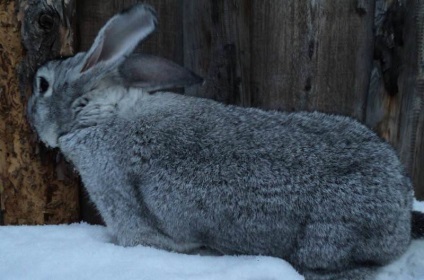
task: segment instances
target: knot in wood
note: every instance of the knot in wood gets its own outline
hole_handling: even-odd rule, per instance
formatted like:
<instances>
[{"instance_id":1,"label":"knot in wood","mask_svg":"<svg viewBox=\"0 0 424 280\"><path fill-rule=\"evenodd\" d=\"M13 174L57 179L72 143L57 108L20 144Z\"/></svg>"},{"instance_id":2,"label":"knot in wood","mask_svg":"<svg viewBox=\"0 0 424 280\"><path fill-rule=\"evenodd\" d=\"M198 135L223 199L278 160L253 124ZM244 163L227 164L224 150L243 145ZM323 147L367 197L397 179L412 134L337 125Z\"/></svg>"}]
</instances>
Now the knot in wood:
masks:
<instances>
[{"instance_id":1,"label":"knot in wood","mask_svg":"<svg viewBox=\"0 0 424 280\"><path fill-rule=\"evenodd\" d=\"M54 19L50 14L46 13L41 13L39 16L38 21L38 25L39 23L40 28L46 31L50 31L53 28L54 24Z\"/></svg>"}]
</instances>

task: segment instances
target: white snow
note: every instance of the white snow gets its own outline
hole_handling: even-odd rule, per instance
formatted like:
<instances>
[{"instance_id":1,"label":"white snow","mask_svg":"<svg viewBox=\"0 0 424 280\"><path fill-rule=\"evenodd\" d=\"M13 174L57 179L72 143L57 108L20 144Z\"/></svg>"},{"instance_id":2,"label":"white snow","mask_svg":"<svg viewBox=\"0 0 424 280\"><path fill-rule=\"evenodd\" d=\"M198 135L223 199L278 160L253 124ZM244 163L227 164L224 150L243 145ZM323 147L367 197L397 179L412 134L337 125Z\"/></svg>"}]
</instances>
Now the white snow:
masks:
<instances>
[{"instance_id":1,"label":"white snow","mask_svg":"<svg viewBox=\"0 0 424 280\"><path fill-rule=\"evenodd\" d=\"M414 203L413 208L418 211L423 212L424 212L424 201L422 201L414 200Z\"/></svg>"},{"instance_id":2,"label":"white snow","mask_svg":"<svg viewBox=\"0 0 424 280\"><path fill-rule=\"evenodd\" d=\"M278 258L249 256L202 256L178 254L141 246L126 248L115 245L111 242L111 238L103 226L93 226L82 223L78 224L53 226L6 226L0 227L0 279L5 280L71 280L75 279L104 280L163 280L167 279L210 280L242 279L251 280L271 280L275 279L294 280L304 279L288 263ZM424 240L413 241L408 250L400 259L380 270L377 280L424 280ZM424 211L424 202L416 202L414 206L416 210Z\"/></svg>"}]
</instances>

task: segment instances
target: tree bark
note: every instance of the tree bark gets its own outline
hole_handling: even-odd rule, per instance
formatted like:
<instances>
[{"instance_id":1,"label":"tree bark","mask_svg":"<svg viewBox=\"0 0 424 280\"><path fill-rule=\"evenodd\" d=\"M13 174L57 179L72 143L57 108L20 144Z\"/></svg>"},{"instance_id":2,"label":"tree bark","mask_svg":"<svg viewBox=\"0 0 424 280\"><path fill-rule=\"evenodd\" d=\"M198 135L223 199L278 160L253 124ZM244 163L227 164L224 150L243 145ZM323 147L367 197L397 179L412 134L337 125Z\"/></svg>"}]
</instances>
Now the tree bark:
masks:
<instances>
[{"instance_id":1,"label":"tree bark","mask_svg":"<svg viewBox=\"0 0 424 280\"><path fill-rule=\"evenodd\" d=\"M64 55L69 55L73 53L72 17L74 13L74 1L44 1L24 0L22 1L2 1L1 34L1 52L2 77L6 78L0 80L2 92L2 105L0 111L0 165L2 220L3 224L51 224L75 222L79 220L78 194L78 180L71 168L67 165L62 157L56 152L49 151L36 141L35 133L28 127L25 111L27 100L31 93L32 78L37 68L47 60ZM19 81L16 76L18 64Z\"/></svg>"}]
</instances>

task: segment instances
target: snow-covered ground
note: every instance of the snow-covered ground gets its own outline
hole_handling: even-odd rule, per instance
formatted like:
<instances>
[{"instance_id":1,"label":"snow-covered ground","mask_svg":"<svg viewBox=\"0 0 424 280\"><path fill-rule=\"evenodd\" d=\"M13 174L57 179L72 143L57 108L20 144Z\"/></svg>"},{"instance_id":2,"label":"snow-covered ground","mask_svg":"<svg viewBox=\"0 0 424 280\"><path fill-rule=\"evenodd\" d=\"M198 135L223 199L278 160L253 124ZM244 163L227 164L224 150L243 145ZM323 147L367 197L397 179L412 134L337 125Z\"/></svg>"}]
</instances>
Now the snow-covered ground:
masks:
<instances>
[{"instance_id":1,"label":"snow-covered ground","mask_svg":"<svg viewBox=\"0 0 424 280\"><path fill-rule=\"evenodd\" d=\"M236 279L257 280L269 280L273 279L296 280L304 279L288 263L280 259L268 257L242 256L237 257L223 256L200 256L177 254L141 246L126 248L114 245L104 227L84 224L74 224L72 225L46 226L8 226L0 227L0 279L5 280L72 280L76 279L103 280L148 280L189 279L214 280ZM378 276L378 280L424 280L424 240L412 242L408 251L397 261L381 269ZM424 202L417 203L414 208L424 212Z\"/></svg>"}]
</instances>

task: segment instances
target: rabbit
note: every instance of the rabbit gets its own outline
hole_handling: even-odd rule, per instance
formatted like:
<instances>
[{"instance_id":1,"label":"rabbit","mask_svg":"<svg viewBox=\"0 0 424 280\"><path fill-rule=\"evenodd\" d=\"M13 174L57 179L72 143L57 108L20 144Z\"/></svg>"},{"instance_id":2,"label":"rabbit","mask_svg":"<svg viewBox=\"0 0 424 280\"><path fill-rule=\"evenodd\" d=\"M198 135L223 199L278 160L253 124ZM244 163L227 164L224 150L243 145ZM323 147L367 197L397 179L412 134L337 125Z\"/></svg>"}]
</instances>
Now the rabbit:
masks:
<instances>
[{"instance_id":1,"label":"rabbit","mask_svg":"<svg viewBox=\"0 0 424 280\"><path fill-rule=\"evenodd\" d=\"M281 112L225 105L212 100L172 93L166 90L203 83L202 77L168 60L150 55L132 53L137 44L155 30L157 23L155 12L149 5L137 4L111 18L99 32L91 48L72 57L50 61L38 69L34 79L33 94L28 102L27 113L29 122L46 145L59 150L76 168L88 193L118 244L124 246L143 245L181 253L192 253L201 248L208 248L221 254L274 256L288 261L309 280L340 279L358 280L373 279L377 268L392 261L405 252L413 236L422 238L421 225L416 224L424 215L412 211L413 193L412 184L392 147L365 126L352 118L315 112Z\"/></svg>"}]
</instances>

